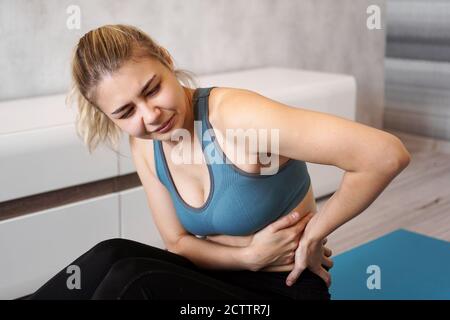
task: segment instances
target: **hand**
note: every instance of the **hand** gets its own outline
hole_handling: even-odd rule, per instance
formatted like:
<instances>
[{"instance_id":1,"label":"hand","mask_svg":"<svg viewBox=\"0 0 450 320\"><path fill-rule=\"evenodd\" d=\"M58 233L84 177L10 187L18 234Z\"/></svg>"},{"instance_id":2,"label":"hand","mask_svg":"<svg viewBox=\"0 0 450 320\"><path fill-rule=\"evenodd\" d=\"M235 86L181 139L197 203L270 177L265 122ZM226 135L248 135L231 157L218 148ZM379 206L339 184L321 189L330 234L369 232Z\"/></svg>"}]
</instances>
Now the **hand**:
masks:
<instances>
[{"instance_id":1,"label":"hand","mask_svg":"<svg viewBox=\"0 0 450 320\"><path fill-rule=\"evenodd\" d=\"M293 263L289 263L285 265L269 266L260 269L260 271L273 272L281 272L292 271L295 267L295 260ZM332 250L327 247L323 246L324 252L325 257L330 257L332 254ZM327 241L326 237L323 242L323 245L325 245ZM330 268L333 266L329 267Z\"/></svg>"},{"instance_id":2,"label":"hand","mask_svg":"<svg viewBox=\"0 0 450 320\"><path fill-rule=\"evenodd\" d=\"M329 258L332 253L330 249L323 246L327 241L327 239L319 240L312 240L309 236L308 232L314 224L314 218L312 218L301 238L297 249L295 252L295 261L294 268L287 277L286 284L289 286L296 282L301 273L307 268L322 278L329 288L331 284L331 277L328 271L324 267L330 269L333 265L333 261Z\"/></svg>"},{"instance_id":3,"label":"hand","mask_svg":"<svg viewBox=\"0 0 450 320\"><path fill-rule=\"evenodd\" d=\"M216 235L208 235L205 239L219 244L238 247L248 247L251 243L253 239L254 234L252 234L245 236L234 236L222 234L218 234ZM284 216L279 218L279 220L283 218ZM302 221L300 219L296 222L299 223L298 221Z\"/></svg>"},{"instance_id":4,"label":"hand","mask_svg":"<svg viewBox=\"0 0 450 320\"><path fill-rule=\"evenodd\" d=\"M254 234L251 242L247 249L247 255L249 258L250 270L257 271L263 268L281 266L285 266L294 262L295 252L298 246L298 242L308 222L312 217L314 213L310 213L301 218L298 212L294 212L280 218Z\"/></svg>"}]
</instances>

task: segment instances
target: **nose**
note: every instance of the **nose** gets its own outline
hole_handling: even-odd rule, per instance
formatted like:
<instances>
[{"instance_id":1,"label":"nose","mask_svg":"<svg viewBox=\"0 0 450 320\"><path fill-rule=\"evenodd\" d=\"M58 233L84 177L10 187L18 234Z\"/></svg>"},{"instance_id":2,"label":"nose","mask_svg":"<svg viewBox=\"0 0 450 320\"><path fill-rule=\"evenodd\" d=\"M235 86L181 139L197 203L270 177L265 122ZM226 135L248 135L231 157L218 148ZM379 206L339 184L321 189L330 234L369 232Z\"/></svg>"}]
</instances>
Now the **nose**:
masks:
<instances>
[{"instance_id":1,"label":"nose","mask_svg":"<svg viewBox=\"0 0 450 320\"><path fill-rule=\"evenodd\" d=\"M147 130L148 131L154 130L149 127L155 127L159 122L161 117L161 111L159 107L154 106L150 106L143 102L138 106L141 113L143 123Z\"/></svg>"}]
</instances>

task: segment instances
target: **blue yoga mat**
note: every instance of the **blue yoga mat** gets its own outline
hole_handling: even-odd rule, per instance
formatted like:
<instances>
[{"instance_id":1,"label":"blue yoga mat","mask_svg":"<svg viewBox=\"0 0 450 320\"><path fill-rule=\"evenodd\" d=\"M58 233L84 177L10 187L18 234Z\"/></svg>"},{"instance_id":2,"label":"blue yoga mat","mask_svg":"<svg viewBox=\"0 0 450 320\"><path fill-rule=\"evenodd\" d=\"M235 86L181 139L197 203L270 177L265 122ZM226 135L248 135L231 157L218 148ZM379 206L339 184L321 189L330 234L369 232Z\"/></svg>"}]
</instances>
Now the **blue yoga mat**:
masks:
<instances>
[{"instance_id":1,"label":"blue yoga mat","mask_svg":"<svg viewBox=\"0 0 450 320\"><path fill-rule=\"evenodd\" d=\"M382 299L389 300L427 300L431 299L450 300L450 242L440 240L405 230L400 229L341 254L333 258L334 266L330 271L332 276L332 283L330 290L333 300L344 300L348 299L365 300L378 300Z\"/></svg>"}]
</instances>

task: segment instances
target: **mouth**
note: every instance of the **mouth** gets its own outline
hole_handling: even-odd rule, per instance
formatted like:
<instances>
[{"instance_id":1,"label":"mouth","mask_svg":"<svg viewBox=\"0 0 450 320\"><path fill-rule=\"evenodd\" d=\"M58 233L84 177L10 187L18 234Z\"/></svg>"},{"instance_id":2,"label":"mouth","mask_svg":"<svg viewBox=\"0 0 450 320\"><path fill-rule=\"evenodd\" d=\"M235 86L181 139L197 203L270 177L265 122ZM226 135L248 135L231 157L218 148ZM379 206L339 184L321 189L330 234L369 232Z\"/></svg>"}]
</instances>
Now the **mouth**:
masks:
<instances>
[{"instance_id":1,"label":"mouth","mask_svg":"<svg viewBox=\"0 0 450 320\"><path fill-rule=\"evenodd\" d=\"M164 133L170 130L172 126L174 121L173 120L175 116L174 114L171 118L164 123L157 129L152 132L155 133Z\"/></svg>"}]
</instances>

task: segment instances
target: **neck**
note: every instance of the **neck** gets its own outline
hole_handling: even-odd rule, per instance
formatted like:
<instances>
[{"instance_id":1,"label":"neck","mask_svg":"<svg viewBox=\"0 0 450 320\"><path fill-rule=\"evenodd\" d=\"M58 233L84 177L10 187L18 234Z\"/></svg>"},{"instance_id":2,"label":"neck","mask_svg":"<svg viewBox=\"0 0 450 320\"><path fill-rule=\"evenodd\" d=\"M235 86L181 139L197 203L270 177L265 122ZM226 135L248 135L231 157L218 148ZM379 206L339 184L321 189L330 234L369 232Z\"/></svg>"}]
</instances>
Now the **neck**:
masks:
<instances>
[{"instance_id":1,"label":"neck","mask_svg":"<svg viewBox=\"0 0 450 320\"><path fill-rule=\"evenodd\" d=\"M193 96L196 89L190 89L183 86L183 88L185 95L186 111L184 119L183 129L188 130L190 137L190 141L173 141L169 140L165 142L171 147L173 147L179 144L188 144L188 146L192 146L196 138L196 134L194 124L194 113Z\"/></svg>"}]
</instances>

